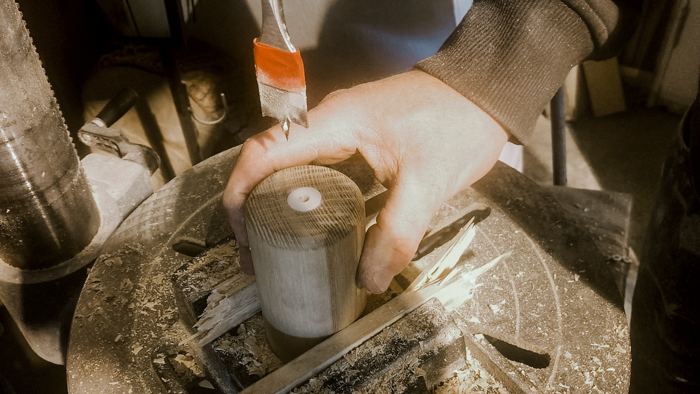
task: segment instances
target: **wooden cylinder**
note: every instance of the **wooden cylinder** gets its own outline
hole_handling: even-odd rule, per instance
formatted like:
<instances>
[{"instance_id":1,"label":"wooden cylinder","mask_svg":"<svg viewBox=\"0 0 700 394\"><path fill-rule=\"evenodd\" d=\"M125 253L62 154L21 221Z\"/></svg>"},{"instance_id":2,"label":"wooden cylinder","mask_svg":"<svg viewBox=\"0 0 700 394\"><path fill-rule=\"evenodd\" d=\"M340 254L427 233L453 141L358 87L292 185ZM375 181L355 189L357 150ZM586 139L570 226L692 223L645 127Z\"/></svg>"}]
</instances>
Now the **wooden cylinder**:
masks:
<instances>
[{"instance_id":1,"label":"wooden cylinder","mask_svg":"<svg viewBox=\"0 0 700 394\"><path fill-rule=\"evenodd\" d=\"M355 277L364 239L364 201L357 184L339 172L320 166L301 166L282 170L268 177L253 190L246 203L246 223L262 310L266 323L268 340L273 350L284 361L291 360L329 336L347 326L358 318L365 306L366 292L356 287Z\"/></svg>"}]
</instances>

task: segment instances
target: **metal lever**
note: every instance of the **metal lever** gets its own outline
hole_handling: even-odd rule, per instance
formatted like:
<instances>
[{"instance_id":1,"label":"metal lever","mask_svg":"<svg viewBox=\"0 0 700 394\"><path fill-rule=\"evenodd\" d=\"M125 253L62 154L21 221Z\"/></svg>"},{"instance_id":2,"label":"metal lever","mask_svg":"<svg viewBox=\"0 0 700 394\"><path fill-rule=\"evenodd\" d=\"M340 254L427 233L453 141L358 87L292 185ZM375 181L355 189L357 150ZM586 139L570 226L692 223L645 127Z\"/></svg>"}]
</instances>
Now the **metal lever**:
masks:
<instances>
[{"instance_id":1,"label":"metal lever","mask_svg":"<svg viewBox=\"0 0 700 394\"><path fill-rule=\"evenodd\" d=\"M139 98L138 93L129 87L126 87L116 96L109 101L96 116L91 122L103 127L110 127L130 110L135 105Z\"/></svg>"},{"instance_id":2,"label":"metal lever","mask_svg":"<svg viewBox=\"0 0 700 394\"><path fill-rule=\"evenodd\" d=\"M132 89L127 87L107 103L94 119L82 126L78 133L78 137L85 145L105 151L121 158L141 165L149 170L152 175L160 166L160 159L153 149L143 145L131 143L118 131L109 127L122 117L138 101L139 95Z\"/></svg>"}]
</instances>

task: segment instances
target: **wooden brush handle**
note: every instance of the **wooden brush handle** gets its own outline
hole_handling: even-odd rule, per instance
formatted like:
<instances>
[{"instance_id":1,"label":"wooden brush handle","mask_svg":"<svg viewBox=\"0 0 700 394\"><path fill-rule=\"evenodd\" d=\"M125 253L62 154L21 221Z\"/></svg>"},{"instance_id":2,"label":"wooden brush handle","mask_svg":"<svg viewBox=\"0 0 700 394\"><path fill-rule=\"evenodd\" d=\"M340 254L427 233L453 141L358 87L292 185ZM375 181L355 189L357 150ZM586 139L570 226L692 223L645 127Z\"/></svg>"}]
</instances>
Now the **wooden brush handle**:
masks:
<instances>
[{"instance_id":1,"label":"wooden brush handle","mask_svg":"<svg viewBox=\"0 0 700 394\"><path fill-rule=\"evenodd\" d=\"M352 323L364 309L366 292L355 287L355 277L364 239L364 202L362 194L354 182L339 172L325 167L303 166L282 170L272 175L258 185L250 195L246 204L246 223L263 314L268 324L268 338L273 349L284 361L293 358L322 340Z\"/></svg>"}]
</instances>

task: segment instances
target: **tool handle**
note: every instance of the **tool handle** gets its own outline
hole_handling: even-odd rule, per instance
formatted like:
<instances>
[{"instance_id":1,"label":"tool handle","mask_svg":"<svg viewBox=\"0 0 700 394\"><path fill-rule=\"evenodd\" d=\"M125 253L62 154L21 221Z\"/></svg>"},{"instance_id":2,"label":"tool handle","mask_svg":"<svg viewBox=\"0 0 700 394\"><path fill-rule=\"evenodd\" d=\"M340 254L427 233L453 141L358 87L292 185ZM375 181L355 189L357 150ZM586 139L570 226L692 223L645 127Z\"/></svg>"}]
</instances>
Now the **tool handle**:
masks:
<instances>
[{"instance_id":1,"label":"tool handle","mask_svg":"<svg viewBox=\"0 0 700 394\"><path fill-rule=\"evenodd\" d=\"M109 127L118 120L132 108L139 98L138 94L132 88L126 87L116 96L109 101L97 115L96 118L100 120L104 123L104 127Z\"/></svg>"}]
</instances>

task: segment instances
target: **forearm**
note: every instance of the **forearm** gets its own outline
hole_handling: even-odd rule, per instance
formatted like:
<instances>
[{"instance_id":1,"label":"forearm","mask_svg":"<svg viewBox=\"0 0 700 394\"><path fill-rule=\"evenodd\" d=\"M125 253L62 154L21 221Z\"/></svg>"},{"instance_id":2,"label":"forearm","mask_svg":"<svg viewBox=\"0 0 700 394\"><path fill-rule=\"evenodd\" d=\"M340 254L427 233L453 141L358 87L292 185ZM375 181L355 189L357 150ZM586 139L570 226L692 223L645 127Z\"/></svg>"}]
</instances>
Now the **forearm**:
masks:
<instances>
[{"instance_id":1,"label":"forearm","mask_svg":"<svg viewBox=\"0 0 700 394\"><path fill-rule=\"evenodd\" d=\"M566 1L538 0L509 1L505 0L475 0L472 8L436 55L417 64L416 68L438 78L478 105L495 119L516 139L525 143L531 134L538 115L562 83L571 68L588 57L603 57L613 52L624 40L631 28L630 20L634 18L636 2L600 0L570 0Z\"/></svg>"}]
</instances>

